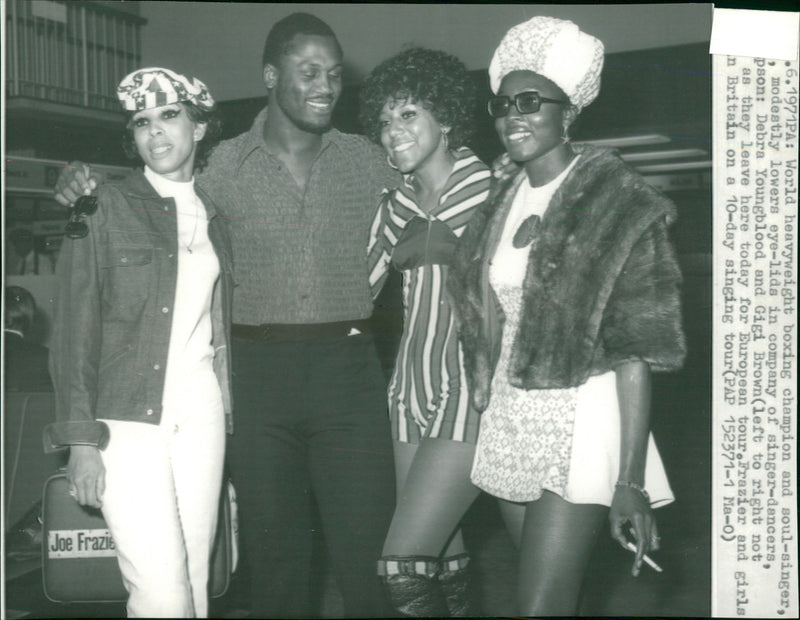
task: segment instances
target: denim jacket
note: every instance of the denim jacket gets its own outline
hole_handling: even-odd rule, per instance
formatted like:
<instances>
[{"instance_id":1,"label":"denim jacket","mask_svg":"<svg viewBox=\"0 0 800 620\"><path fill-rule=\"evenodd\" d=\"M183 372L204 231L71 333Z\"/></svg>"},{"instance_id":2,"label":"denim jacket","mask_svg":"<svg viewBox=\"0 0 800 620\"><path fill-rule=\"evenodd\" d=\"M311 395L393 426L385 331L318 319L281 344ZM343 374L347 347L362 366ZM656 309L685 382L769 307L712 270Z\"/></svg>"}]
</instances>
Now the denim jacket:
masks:
<instances>
[{"instance_id":1,"label":"denim jacket","mask_svg":"<svg viewBox=\"0 0 800 620\"><path fill-rule=\"evenodd\" d=\"M108 439L108 428L96 418L133 421L158 425L161 420L165 374L176 288L178 247L175 200L159 196L140 171L118 182L101 186L98 191L98 210L87 219L89 235L82 239L64 239L57 269L58 283L50 357L50 368L56 392L56 422L44 429L45 452L76 444L104 447ZM211 198L196 188L209 216L208 234L220 262L220 276L213 291L211 312L215 371L221 389L228 432L232 432L232 409L229 348L232 293L232 253L226 221L218 216Z\"/></svg>"}]
</instances>

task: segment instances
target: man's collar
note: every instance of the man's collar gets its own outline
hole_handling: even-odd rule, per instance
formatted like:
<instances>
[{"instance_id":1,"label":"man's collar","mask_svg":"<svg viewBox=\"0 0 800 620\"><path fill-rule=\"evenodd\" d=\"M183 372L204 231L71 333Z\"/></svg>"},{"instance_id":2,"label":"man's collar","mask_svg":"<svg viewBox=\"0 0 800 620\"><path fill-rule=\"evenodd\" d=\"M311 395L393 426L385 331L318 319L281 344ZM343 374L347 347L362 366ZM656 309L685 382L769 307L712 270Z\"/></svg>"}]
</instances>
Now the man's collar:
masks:
<instances>
[{"instance_id":1,"label":"man's collar","mask_svg":"<svg viewBox=\"0 0 800 620\"><path fill-rule=\"evenodd\" d=\"M237 167L241 165L245 158L251 153L258 148L267 148L263 136L263 128L267 118L268 107L264 107L257 115L251 127L245 135L244 140L241 146L237 162Z\"/></svg>"},{"instance_id":2,"label":"man's collar","mask_svg":"<svg viewBox=\"0 0 800 620\"><path fill-rule=\"evenodd\" d=\"M270 152L264 139L264 126L267 120L269 107L265 106L257 115L249 131L245 134L245 138L241 146L237 162L237 167L240 167L244 161L251 153L257 149L262 148L269 153ZM320 152L326 149L329 144L339 145L342 134L334 128L331 129L322 134L322 144Z\"/></svg>"}]
</instances>

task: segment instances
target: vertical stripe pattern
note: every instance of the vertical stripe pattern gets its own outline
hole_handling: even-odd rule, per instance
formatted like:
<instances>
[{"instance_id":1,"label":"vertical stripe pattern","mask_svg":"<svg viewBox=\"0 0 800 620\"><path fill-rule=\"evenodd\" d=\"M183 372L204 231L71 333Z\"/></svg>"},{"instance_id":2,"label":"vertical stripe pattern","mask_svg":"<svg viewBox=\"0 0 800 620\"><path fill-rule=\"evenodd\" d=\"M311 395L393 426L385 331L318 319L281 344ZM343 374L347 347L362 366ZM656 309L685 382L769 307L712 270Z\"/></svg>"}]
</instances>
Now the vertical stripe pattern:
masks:
<instances>
[{"instance_id":1,"label":"vertical stripe pattern","mask_svg":"<svg viewBox=\"0 0 800 620\"><path fill-rule=\"evenodd\" d=\"M478 414L471 409L453 313L445 294L445 284L448 266L432 260L426 239L419 249L424 255L417 266L403 270L404 327L388 395L394 438L400 441L416 443L423 437L442 438L474 443L477 437ZM368 252L369 280L373 296L377 296L387 277L394 249L412 218L424 218L430 223L437 221L446 225L459 238L476 209L488 196L491 172L467 147L456 152L456 161L437 206L431 213L425 213L417 204L413 187L408 177L402 186L393 191L387 190L372 224Z\"/></svg>"}]
</instances>

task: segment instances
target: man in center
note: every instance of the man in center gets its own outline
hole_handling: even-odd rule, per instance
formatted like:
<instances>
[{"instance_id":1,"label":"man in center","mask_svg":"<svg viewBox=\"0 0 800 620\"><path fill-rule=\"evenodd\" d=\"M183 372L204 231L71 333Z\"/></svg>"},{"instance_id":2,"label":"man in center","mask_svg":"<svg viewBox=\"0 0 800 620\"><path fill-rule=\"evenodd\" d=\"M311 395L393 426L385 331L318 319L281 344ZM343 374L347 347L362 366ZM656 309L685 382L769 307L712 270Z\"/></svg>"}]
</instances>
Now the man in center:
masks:
<instances>
[{"instance_id":1,"label":"man in center","mask_svg":"<svg viewBox=\"0 0 800 620\"><path fill-rule=\"evenodd\" d=\"M237 420L229 457L241 500L243 538L252 574L252 611L254 617L314 616L309 595L315 506L319 511L327 550L348 617L382 615L384 602L374 569L392 513L394 493L391 435L386 414L385 382L369 329L372 306L365 251L371 221L383 188L398 183L379 149L360 136L348 135L331 128L331 116L342 89L342 50L331 28L312 15L296 13L276 23L266 39L262 65L269 106L260 112L250 131L220 145L201 184L217 193L231 221L238 289L234 301L233 354L234 392Z\"/></svg>"}]
</instances>

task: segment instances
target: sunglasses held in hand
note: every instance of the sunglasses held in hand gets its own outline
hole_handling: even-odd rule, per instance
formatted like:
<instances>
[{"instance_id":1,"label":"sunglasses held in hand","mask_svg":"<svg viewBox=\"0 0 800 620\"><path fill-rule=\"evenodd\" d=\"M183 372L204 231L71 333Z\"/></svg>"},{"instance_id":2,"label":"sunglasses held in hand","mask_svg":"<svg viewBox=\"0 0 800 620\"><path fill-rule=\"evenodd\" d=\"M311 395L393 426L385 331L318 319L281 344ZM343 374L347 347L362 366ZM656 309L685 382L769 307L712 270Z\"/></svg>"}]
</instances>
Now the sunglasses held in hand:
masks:
<instances>
[{"instance_id":1,"label":"sunglasses held in hand","mask_svg":"<svg viewBox=\"0 0 800 620\"><path fill-rule=\"evenodd\" d=\"M71 239L78 239L86 237L88 233L88 227L84 221L87 216L94 214L97 209L97 197L89 195L80 197L70 209L69 216L69 220L65 228L65 234Z\"/></svg>"},{"instance_id":2,"label":"sunglasses held in hand","mask_svg":"<svg viewBox=\"0 0 800 620\"><path fill-rule=\"evenodd\" d=\"M569 101L542 97L538 91L525 91L514 96L513 98L505 95L492 97L488 100L487 109L490 116L494 118L499 118L504 117L510 112L512 101L517 110L521 114L530 114L538 112L543 103L569 104Z\"/></svg>"}]
</instances>

